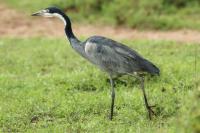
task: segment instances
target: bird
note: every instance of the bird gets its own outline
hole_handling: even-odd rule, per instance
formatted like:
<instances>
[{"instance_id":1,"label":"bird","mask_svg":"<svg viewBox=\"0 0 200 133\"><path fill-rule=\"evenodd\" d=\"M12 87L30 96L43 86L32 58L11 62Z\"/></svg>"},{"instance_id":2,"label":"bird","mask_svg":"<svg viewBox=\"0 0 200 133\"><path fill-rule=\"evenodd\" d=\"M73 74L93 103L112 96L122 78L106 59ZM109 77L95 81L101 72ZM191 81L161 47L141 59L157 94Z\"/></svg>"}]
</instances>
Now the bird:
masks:
<instances>
[{"instance_id":1,"label":"bird","mask_svg":"<svg viewBox=\"0 0 200 133\"><path fill-rule=\"evenodd\" d=\"M103 71L108 75L111 87L111 102L109 118L111 121L113 118L114 107L115 101L115 94L114 79L121 76L126 75L133 76L140 80L140 85L143 95L144 101L149 119L151 120L153 115L156 115L152 108L156 106L149 105L144 87L144 83L145 75L149 74L155 76L160 74L159 68L139 54L139 53L134 50L123 44L103 36L97 36L95 35L90 37L84 41L80 41L75 35L72 29L71 21L68 15L63 11L57 7L52 6L44 9L32 14L32 16L55 17L56 17L63 21L65 27L64 30L68 40L69 40L71 47L81 56L99 68Z\"/></svg>"}]
</instances>

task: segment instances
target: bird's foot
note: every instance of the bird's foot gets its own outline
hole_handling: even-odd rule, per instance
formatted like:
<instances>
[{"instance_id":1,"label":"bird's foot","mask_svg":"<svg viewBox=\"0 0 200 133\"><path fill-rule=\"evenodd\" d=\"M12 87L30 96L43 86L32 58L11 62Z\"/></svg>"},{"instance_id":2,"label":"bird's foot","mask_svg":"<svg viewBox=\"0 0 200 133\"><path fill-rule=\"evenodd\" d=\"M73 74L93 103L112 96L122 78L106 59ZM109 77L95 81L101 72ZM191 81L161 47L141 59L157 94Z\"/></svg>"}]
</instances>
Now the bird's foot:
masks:
<instances>
[{"instance_id":1,"label":"bird's foot","mask_svg":"<svg viewBox=\"0 0 200 133\"><path fill-rule=\"evenodd\" d=\"M151 106L148 105L147 108L149 116L149 119L152 120L152 117L153 115L156 116L156 114L152 108L157 107L155 105Z\"/></svg>"}]
</instances>

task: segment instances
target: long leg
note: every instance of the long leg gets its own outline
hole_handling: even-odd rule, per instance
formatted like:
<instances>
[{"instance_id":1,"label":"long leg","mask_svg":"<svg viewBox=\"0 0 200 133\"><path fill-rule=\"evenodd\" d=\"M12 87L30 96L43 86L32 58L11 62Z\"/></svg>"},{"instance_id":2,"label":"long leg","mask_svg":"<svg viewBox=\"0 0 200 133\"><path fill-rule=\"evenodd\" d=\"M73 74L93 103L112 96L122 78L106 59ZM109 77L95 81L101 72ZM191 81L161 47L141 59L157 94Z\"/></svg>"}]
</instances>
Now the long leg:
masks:
<instances>
[{"instance_id":1,"label":"long leg","mask_svg":"<svg viewBox=\"0 0 200 133\"><path fill-rule=\"evenodd\" d=\"M148 103L147 97L145 92L144 85L144 78L142 75L140 79L141 79L141 87L143 94L146 108L148 112L149 117L150 121L152 118L152 114L155 115L154 110L153 112L152 107L153 107L155 106L150 106Z\"/></svg>"},{"instance_id":2,"label":"long leg","mask_svg":"<svg viewBox=\"0 0 200 133\"><path fill-rule=\"evenodd\" d=\"M114 106L115 94L114 83L112 77L110 76L111 92L111 108L110 112L111 110L110 115L110 120L112 120L113 116Z\"/></svg>"}]
</instances>

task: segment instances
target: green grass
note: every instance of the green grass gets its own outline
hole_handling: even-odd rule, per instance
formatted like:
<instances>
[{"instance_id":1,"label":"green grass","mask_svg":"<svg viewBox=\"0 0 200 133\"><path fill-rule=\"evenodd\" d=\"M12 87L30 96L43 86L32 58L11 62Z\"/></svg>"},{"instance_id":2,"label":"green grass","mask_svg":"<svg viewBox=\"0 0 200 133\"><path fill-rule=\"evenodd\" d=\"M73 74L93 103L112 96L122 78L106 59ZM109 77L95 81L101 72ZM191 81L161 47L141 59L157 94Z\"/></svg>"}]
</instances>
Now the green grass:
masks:
<instances>
[{"instance_id":1,"label":"green grass","mask_svg":"<svg viewBox=\"0 0 200 133\"><path fill-rule=\"evenodd\" d=\"M127 1L117 0L109 0L111 1L103 0L85 0L83 1L79 0L73 1L75 0L46 0L40 1L38 0L34 1L20 0L20 2L17 0L0 0L1 2L5 2L13 7L30 14L31 13L44 8L51 6L57 6L65 10L68 15L73 19L78 22L85 23L93 23L111 25L117 25L115 26L121 25L133 28L144 29L159 29L163 30L178 29L183 29L181 28L200 30L200 21L199 17L200 9L200 4L199 0L155 0L151 1L147 0L131 0Z\"/></svg>"},{"instance_id":2,"label":"green grass","mask_svg":"<svg viewBox=\"0 0 200 133\"><path fill-rule=\"evenodd\" d=\"M157 116L151 121L148 120L141 91L139 88L139 82L133 78L125 76L117 80L116 89L116 101L115 112L113 121L109 121L108 117L110 106L110 95L109 97L110 86L106 75L90 64L73 51L64 39L51 39L31 38L27 39L5 38L0 38L0 128L2 132L97 132L141 132L158 133L162 132L167 133L186 132L191 133L200 131L200 127L199 88L195 87L195 81L199 87L200 64L197 61L197 77L195 80L194 62L195 49L200 52L200 45L192 44L179 44L174 42L156 41L122 41L138 51L143 55L154 62L161 70L161 76L152 78L146 77L146 89L150 103L156 105L155 111L157 112ZM199 53L197 59L199 61Z\"/></svg>"}]
</instances>

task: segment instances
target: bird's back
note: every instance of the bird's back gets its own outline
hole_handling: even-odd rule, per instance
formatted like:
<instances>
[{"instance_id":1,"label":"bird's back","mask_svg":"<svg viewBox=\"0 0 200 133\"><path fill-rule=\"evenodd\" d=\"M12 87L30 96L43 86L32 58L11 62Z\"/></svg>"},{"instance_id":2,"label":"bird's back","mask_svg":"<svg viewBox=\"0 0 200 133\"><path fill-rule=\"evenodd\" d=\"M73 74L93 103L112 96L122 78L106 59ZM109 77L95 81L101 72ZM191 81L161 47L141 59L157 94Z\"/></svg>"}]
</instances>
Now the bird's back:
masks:
<instances>
[{"instance_id":1,"label":"bird's back","mask_svg":"<svg viewBox=\"0 0 200 133\"><path fill-rule=\"evenodd\" d=\"M145 59L135 51L124 45L113 40L104 37L98 36L94 36L87 39L84 43L84 49L88 60L102 69L107 72L113 75L124 74L132 73L137 72L146 72L152 74L152 75L159 74L159 70L154 64L149 61Z\"/></svg>"}]
</instances>

